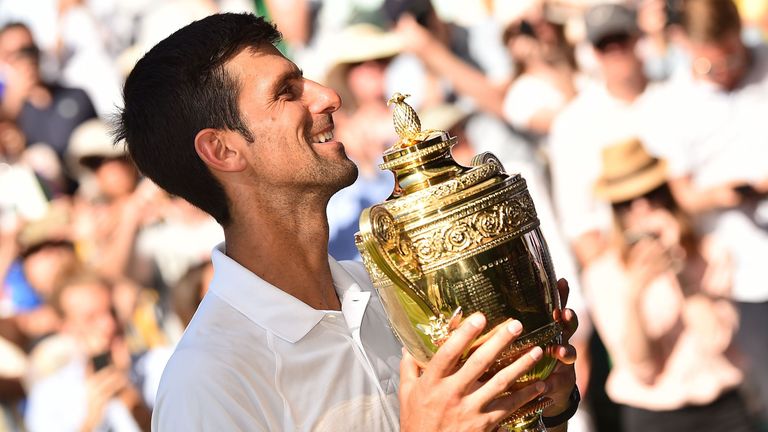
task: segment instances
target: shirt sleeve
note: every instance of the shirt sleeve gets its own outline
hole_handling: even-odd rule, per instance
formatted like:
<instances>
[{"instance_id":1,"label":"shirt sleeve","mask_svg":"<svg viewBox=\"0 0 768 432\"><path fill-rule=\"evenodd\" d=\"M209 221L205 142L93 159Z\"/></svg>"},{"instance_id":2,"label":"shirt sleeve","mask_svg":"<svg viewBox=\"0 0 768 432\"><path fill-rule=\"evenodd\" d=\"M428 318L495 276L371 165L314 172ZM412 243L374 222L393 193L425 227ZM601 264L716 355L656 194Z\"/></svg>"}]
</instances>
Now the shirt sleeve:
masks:
<instances>
[{"instance_id":1,"label":"shirt sleeve","mask_svg":"<svg viewBox=\"0 0 768 432\"><path fill-rule=\"evenodd\" d=\"M539 112L546 109L551 110L555 110L560 108L564 105L566 101L562 94L551 85L540 79L533 77L524 76L517 79L510 87L505 96L503 104L503 114L506 120L515 128L521 130L526 130L530 129L530 123L533 117Z\"/></svg>"}]
</instances>

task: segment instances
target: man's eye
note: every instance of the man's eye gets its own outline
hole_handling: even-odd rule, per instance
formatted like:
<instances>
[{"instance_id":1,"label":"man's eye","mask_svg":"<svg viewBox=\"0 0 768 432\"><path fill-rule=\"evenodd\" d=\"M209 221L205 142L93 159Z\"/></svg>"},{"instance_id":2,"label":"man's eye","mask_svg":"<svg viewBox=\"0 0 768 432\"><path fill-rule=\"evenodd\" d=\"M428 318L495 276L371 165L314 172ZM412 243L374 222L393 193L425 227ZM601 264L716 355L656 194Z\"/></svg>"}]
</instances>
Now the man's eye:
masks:
<instances>
[{"instance_id":1,"label":"man's eye","mask_svg":"<svg viewBox=\"0 0 768 432\"><path fill-rule=\"evenodd\" d=\"M296 99L298 94L294 86L284 86L286 87L282 88L278 94L279 97L283 99L292 100Z\"/></svg>"}]
</instances>

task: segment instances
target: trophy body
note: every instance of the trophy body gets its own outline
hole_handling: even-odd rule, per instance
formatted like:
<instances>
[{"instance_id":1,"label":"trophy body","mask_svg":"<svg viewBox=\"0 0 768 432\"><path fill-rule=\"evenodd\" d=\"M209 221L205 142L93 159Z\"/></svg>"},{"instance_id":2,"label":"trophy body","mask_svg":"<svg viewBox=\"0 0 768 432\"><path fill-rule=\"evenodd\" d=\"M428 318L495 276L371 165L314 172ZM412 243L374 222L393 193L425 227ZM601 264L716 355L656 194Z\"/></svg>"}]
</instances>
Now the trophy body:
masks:
<instances>
[{"instance_id":1,"label":"trophy body","mask_svg":"<svg viewBox=\"0 0 768 432\"><path fill-rule=\"evenodd\" d=\"M463 318L477 311L483 312L487 320L486 332L509 318L515 318L523 324L524 334L505 350L485 376L490 376L536 345L545 347L545 356L533 370L518 380L519 386L546 378L557 363L547 352L546 347L561 342L561 328L553 313L560 305L552 264L525 181L520 175L507 175L496 158L487 153L475 157L470 167L461 166L452 159L449 149L457 140L442 131L419 132L417 136L405 137L384 155L383 169L393 170L396 180L395 191L388 200L363 211L356 240L366 267L386 309L392 328L403 344L420 363L425 364ZM550 401L541 399L531 403L504 421L503 426L512 431L545 431L539 413Z\"/></svg>"}]
</instances>

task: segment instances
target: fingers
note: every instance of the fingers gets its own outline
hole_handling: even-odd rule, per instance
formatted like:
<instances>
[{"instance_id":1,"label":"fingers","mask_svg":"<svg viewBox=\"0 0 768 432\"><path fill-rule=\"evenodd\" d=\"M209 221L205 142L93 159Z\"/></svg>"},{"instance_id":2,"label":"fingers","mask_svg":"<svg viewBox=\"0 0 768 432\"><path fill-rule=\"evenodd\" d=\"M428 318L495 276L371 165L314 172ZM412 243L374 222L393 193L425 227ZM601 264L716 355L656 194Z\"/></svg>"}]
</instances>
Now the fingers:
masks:
<instances>
[{"instance_id":1,"label":"fingers","mask_svg":"<svg viewBox=\"0 0 768 432\"><path fill-rule=\"evenodd\" d=\"M557 289L559 294L560 300L560 307L565 309L569 295L569 286L567 280L562 278L557 281Z\"/></svg>"},{"instance_id":2,"label":"fingers","mask_svg":"<svg viewBox=\"0 0 768 432\"><path fill-rule=\"evenodd\" d=\"M113 366L108 366L94 374L91 378L92 391L94 396L110 398L128 384L127 378L124 373L118 370Z\"/></svg>"},{"instance_id":3,"label":"fingers","mask_svg":"<svg viewBox=\"0 0 768 432\"><path fill-rule=\"evenodd\" d=\"M563 324L563 336L566 341L571 338L578 328L578 318L574 311L570 309L564 309L562 312L562 319L561 323Z\"/></svg>"},{"instance_id":4,"label":"fingers","mask_svg":"<svg viewBox=\"0 0 768 432\"><path fill-rule=\"evenodd\" d=\"M574 364L577 358L577 353L576 348L569 344L567 345L562 345L554 346L551 351L552 356L559 361L564 364L569 365Z\"/></svg>"},{"instance_id":5,"label":"fingers","mask_svg":"<svg viewBox=\"0 0 768 432\"><path fill-rule=\"evenodd\" d=\"M540 347L536 346L509 365L497 373L477 390L469 396L473 403L480 407L487 405L501 394L508 390L510 386L524 374L533 368L539 360L543 359L543 351ZM528 392L521 390L514 390L514 395L521 394L518 398L528 398ZM524 389L527 389L532 386L528 386ZM545 390L542 387L541 391ZM526 399L524 402L531 399Z\"/></svg>"},{"instance_id":6,"label":"fingers","mask_svg":"<svg viewBox=\"0 0 768 432\"><path fill-rule=\"evenodd\" d=\"M576 378L575 369L572 365L558 364L555 369L545 381L548 391L566 390L569 394L576 382Z\"/></svg>"},{"instance_id":7,"label":"fingers","mask_svg":"<svg viewBox=\"0 0 768 432\"><path fill-rule=\"evenodd\" d=\"M415 360L407 350L403 347L402 352L402 358L400 364L400 396L401 400L408 397L415 383L419 376L419 367Z\"/></svg>"},{"instance_id":8,"label":"fingers","mask_svg":"<svg viewBox=\"0 0 768 432\"><path fill-rule=\"evenodd\" d=\"M569 365L575 363L577 356L576 348L567 343L576 331L578 327L578 318L574 311L570 309L563 309L561 314L559 314L560 321L563 326L563 345L558 345L552 346L549 350L552 356L561 362Z\"/></svg>"},{"instance_id":9,"label":"fingers","mask_svg":"<svg viewBox=\"0 0 768 432\"><path fill-rule=\"evenodd\" d=\"M505 418L522 407L527 403L542 395L548 387L544 382L537 382L519 389L504 396L495 399L486 405L484 410L489 416L489 423L493 424L497 424Z\"/></svg>"},{"instance_id":10,"label":"fingers","mask_svg":"<svg viewBox=\"0 0 768 432\"><path fill-rule=\"evenodd\" d=\"M424 373L425 378L441 378L452 374L456 369L456 367L462 355L476 337L480 335L486 323L485 317L480 313L474 313L463 322L457 330L453 332L446 342L442 345L430 361Z\"/></svg>"},{"instance_id":11,"label":"fingers","mask_svg":"<svg viewBox=\"0 0 768 432\"><path fill-rule=\"evenodd\" d=\"M461 368L455 375L459 382L468 384L478 380L489 368L504 349L509 347L510 343L522 333L523 327L519 321L515 320L508 320L496 327L492 332L492 336L475 351L469 357Z\"/></svg>"}]
</instances>

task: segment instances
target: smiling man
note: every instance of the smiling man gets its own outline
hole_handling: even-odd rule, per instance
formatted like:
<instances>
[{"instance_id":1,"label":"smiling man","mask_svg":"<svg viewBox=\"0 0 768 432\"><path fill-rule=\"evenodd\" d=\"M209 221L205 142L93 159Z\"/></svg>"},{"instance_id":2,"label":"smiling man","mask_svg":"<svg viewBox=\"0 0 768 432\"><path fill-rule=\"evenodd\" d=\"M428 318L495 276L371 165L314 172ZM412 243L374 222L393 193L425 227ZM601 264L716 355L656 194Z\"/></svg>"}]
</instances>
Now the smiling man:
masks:
<instances>
[{"instance_id":1,"label":"smiling man","mask_svg":"<svg viewBox=\"0 0 768 432\"><path fill-rule=\"evenodd\" d=\"M546 383L538 383L501 396L511 383L544 355L537 346L487 382L477 381L499 353L522 332L518 321L503 324L460 368L458 362L471 340L479 335L486 322L481 314L471 315L423 370L408 355L401 354L401 346L389 330L381 303L360 264L335 261L327 255L328 225L324 212L331 195L354 182L358 170L345 154L343 144L333 139L333 114L342 104L336 92L302 77L301 71L272 45L280 38L273 25L252 15L221 14L192 23L158 44L139 61L125 83L125 107L119 118L118 138L126 138L129 152L141 171L170 193L181 196L214 216L224 228L226 242L213 252L214 276L210 288L167 366L160 385L153 421L153 430L260 430L445 430L447 425L458 430L489 430L516 409L546 391L555 401L555 414L566 410L574 380L572 366L565 366ZM576 355L569 346L554 349L559 358L571 364Z\"/></svg>"}]
</instances>

